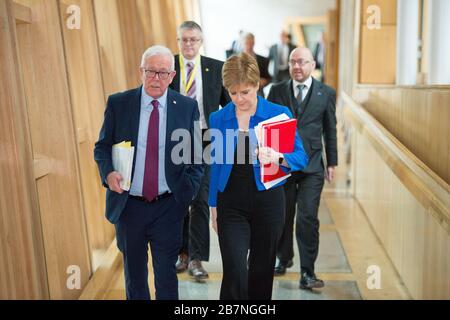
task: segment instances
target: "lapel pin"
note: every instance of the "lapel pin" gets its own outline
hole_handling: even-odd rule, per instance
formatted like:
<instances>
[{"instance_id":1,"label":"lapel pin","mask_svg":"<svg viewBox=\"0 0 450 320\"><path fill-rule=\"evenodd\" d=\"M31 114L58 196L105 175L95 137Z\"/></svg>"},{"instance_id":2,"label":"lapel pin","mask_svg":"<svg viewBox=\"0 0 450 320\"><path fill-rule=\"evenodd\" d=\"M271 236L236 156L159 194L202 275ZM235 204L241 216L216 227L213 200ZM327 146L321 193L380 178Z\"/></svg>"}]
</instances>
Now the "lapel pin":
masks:
<instances>
[{"instance_id":1,"label":"lapel pin","mask_svg":"<svg viewBox=\"0 0 450 320\"><path fill-rule=\"evenodd\" d=\"M176 101L174 99L173 104L176 104Z\"/></svg>"},{"instance_id":2,"label":"lapel pin","mask_svg":"<svg viewBox=\"0 0 450 320\"><path fill-rule=\"evenodd\" d=\"M209 72L209 68L206 68L205 71L208 72Z\"/></svg>"}]
</instances>

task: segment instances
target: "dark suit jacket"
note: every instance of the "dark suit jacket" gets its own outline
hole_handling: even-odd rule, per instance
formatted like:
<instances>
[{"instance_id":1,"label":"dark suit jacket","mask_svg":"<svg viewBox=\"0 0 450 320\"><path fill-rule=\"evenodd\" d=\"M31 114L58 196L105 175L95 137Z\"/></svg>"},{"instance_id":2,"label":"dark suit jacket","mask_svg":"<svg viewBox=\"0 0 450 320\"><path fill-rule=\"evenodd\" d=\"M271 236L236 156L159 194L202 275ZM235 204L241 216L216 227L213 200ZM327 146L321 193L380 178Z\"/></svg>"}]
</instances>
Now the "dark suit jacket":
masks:
<instances>
[{"instance_id":1,"label":"dark suit jacket","mask_svg":"<svg viewBox=\"0 0 450 320\"><path fill-rule=\"evenodd\" d=\"M336 166L338 162L336 128L336 118L335 109L336 94L334 89L314 79L313 78L311 95L304 108L304 112L297 117L299 134L303 141L305 149L309 156L309 165L302 171L308 173L321 172L323 169L322 161L326 160L328 166ZM296 114L294 107L296 103L292 86L292 80L288 80L272 86L267 99L275 103L289 107L293 114ZM326 159L323 159L322 154L323 149L322 140L322 135L324 139Z\"/></svg>"},{"instance_id":2,"label":"dark suit jacket","mask_svg":"<svg viewBox=\"0 0 450 320\"><path fill-rule=\"evenodd\" d=\"M255 56L260 72L260 77L268 79L270 83L271 77L268 71L269 60L265 57L257 54L255 54Z\"/></svg>"},{"instance_id":3,"label":"dark suit jacket","mask_svg":"<svg viewBox=\"0 0 450 320\"><path fill-rule=\"evenodd\" d=\"M280 71L279 68L278 46L278 44L275 44L270 47L268 59L270 60L268 61L273 61L274 65L274 78L277 79L278 72ZM288 56L295 48L295 46L289 43L288 45L289 51ZM289 56L287 60L288 62L289 58Z\"/></svg>"},{"instance_id":4,"label":"dark suit jacket","mask_svg":"<svg viewBox=\"0 0 450 320\"><path fill-rule=\"evenodd\" d=\"M227 91L223 86L221 73L222 71L223 62L218 60L202 56L200 58L202 70L203 102L205 117L209 128L209 115L218 109L219 105L224 106L231 101ZM169 87L180 93L180 74L179 55L175 55L175 69L177 73Z\"/></svg>"},{"instance_id":5,"label":"dark suit jacket","mask_svg":"<svg viewBox=\"0 0 450 320\"><path fill-rule=\"evenodd\" d=\"M103 185L107 188L106 199L106 217L113 224L118 221L128 199L129 193L125 191L121 194L110 191L106 182L107 175L114 170L111 155L112 146L123 141L131 141L132 146L137 146L138 137L142 86L128 91L111 95L108 99L105 112L103 125L94 149L94 158L97 163ZM194 126L199 117L197 102L168 88L167 103L167 122L165 148L165 176L169 187L177 201L187 207L197 193L200 183L200 179L203 173L203 165L190 163L191 164L174 164L171 160L171 151L179 141L171 141L171 136L173 131L180 128L189 130L194 138ZM136 149L133 164L132 176L133 178L136 158Z\"/></svg>"}]
</instances>

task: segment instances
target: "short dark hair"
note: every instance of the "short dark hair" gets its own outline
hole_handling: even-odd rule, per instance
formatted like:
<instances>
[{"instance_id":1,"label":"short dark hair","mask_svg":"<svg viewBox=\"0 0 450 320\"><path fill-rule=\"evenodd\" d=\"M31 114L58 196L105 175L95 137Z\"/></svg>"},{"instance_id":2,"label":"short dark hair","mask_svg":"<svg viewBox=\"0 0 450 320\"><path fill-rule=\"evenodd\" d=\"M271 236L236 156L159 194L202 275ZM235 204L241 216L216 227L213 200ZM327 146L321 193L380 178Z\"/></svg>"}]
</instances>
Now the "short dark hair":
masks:
<instances>
[{"instance_id":1,"label":"short dark hair","mask_svg":"<svg viewBox=\"0 0 450 320\"><path fill-rule=\"evenodd\" d=\"M193 21L183 21L179 26L177 30L178 36L179 38L181 30L190 29L188 30L196 29L203 35L202 29L200 26L200 25Z\"/></svg>"}]
</instances>

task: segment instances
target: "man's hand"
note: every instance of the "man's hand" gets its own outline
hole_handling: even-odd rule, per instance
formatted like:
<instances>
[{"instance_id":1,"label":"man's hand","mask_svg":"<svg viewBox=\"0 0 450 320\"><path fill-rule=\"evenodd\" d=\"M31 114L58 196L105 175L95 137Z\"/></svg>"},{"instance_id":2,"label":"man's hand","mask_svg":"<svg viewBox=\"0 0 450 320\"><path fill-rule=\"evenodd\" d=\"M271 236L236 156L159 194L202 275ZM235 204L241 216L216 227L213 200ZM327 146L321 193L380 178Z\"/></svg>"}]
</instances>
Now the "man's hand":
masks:
<instances>
[{"instance_id":1,"label":"man's hand","mask_svg":"<svg viewBox=\"0 0 450 320\"><path fill-rule=\"evenodd\" d=\"M211 223L212 227L216 233L218 233L217 224L217 208L215 207L210 207L211 213Z\"/></svg>"},{"instance_id":2,"label":"man's hand","mask_svg":"<svg viewBox=\"0 0 450 320\"><path fill-rule=\"evenodd\" d=\"M334 178L335 166L329 166L327 169L327 175L326 180L330 183L332 182Z\"/></svg>"},{"instance_id":3,"label":"man's hand","mask_svg":"<svg viewBox=\"0 0 450 320\"><path fill-rule=\"evenodd\" d=\"M275 164L279 164L279 158L282 157L282 154L269 147L260 147L256 149L256 153L261 164L265 165L266 164L274 163Z\"/></svg>"},{"instance_id":4,"label":"man's hand","mask_svg":"<svg viewBox=\"0 0 450 320\"><path fill-rule=\"evenodd\" d=\"M123 189L120 188L120 183L122 180L123 179L121 175L116 171L112 171L114 172L109 173L107 177L107 183L109 187L110 190L115 192L121 194L123 193Z\"/></svg>"}]
</instances>

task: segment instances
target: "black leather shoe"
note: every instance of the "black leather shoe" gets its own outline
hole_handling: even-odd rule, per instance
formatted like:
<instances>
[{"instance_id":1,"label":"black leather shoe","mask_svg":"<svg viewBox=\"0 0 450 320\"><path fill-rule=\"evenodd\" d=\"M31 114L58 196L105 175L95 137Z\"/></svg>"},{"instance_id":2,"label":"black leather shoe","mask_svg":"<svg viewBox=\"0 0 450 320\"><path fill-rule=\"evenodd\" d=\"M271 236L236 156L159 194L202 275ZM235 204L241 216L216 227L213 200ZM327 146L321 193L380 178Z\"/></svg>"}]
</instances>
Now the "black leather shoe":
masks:
<instances>
[{"instance_id":1,"label":"black leather shoe","mask_svg":"<svg viewBox=\"0 0 450 320\"><path fill-rule=\"evenodd\" d=\"M200 260L193 260L189 263L188 270L189 273L194 279L198 280L202 280L208 278L209 276L207 272L203 267Z\"/></svg>"},{"instance_id":2,"label":"black leather shoe","mask_svg":"<svg viewBox=\"0 0 450 320\"><path fill-rule=\"evenodd\" d=\"M284 263L281 262L281 260L275 268L274 271L274 275L277 276L281 276L285 274L287 269L293 266L293 260L289 260L288 262Z\"/></svg>"},{"instance_id":3,"label":"black leather shoe","mask_svg":"<svg viewBox=\"0 0 450 320\"><path fill-rule=\"evenodd\" d=\"M324 283L323 280L317 278L315 274L312 275L306 272L304 272L301 277L300 284L300 289L305 289L310 290L314 288L320 288L324 287Z\"/></svg>"},{"instance_id":4,"label":"black leather shoe","mask_svg":"<svg viewBox=\"0 0 450 320\"><path fill-rule=\"evenodd\" d=\"M182 253L182 254L179 255L178 260L176 264L176 272L178 273L182 273L186 271L188 267L188 262L189 258L187 254Z\"/></svg>"}]
</instances>

